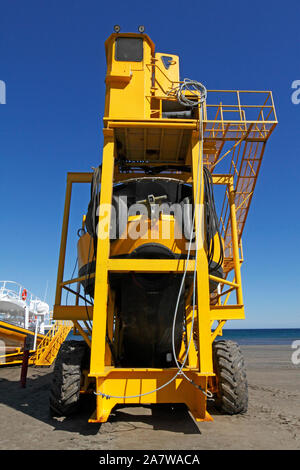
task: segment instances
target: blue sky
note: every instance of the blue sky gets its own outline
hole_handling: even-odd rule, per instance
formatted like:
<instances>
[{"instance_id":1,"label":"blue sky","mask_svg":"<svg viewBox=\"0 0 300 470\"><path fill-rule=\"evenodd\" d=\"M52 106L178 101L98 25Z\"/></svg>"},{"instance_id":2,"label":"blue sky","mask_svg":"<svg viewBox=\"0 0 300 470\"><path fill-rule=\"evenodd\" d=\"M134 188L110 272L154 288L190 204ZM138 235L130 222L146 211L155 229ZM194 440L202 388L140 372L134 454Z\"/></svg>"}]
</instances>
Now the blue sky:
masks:
<instances>
[{"instance_id":1,"label":"blue sky","mask_svg":"<svg viewBox=\"0 0 300 470\"><path fill-rule=\"evenodd\" d=\"M104 43L116 23L122 25L122 31L137 31L138 25L144 24L158 51L179 54L181 63L181 76L199 80L210 89L264 89L273 91L279 123L267 146L243 239L245 262L242 269L247 320L240 322L230 322L229 327L299 327L299 257L300 105L291 104L292 82L300 78L299 2L253 1L249 3L237 1L191 2L151 1L146 5L139 1L115 1L110 3L93 0L32 1L2 0L0 4L0 79L6 82L7 104L0 105L1 213L0 278L15 280L25 285L37 295L44 297L47 280L49 286L46 300L52 305L54 300L56 276L67 171L89 171L101 161L105 65ZM78 189L74 195L70 226L72 230L79 228L82 214L87 208L89 187ZM68 247L70 259L66 267L66 275L71 274L76 257L76 238L73 237Z\"/></svg>"}]
</instances>

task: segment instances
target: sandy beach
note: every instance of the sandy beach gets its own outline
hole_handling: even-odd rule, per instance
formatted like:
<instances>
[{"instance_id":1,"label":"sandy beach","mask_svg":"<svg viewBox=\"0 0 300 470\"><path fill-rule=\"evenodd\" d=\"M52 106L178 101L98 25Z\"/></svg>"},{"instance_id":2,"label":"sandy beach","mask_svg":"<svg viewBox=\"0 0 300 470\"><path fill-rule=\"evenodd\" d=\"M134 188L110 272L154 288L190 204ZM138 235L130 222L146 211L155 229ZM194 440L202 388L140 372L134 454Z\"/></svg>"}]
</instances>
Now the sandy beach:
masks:
<instances>
[{"instance_id":1,"label":"sandy beach","mask_svg":"<svg viewBox=\"0 0 300 470\"><path fill-rule=\"evenodd\" d=\"M291 361L292 349L288 346L242 346L247 366L249 389L249 410L245 415L233 416L221 416L212 406L209 410L215 422L196 423L184 406L156 406L119 408L111 416L109 422L102 425L89 424L88 419L93 410L93 401L89 398L84 400L80 413L74 417L65 419L54 419L49 416L48 401L49 387L53 368L29 368L26 390L19 385L20 367L4 367L0 369L0 449L93 449L97 450L128 449L200 449L300 449L300 366L293 365Z\"/></svg>"}]
</instances>

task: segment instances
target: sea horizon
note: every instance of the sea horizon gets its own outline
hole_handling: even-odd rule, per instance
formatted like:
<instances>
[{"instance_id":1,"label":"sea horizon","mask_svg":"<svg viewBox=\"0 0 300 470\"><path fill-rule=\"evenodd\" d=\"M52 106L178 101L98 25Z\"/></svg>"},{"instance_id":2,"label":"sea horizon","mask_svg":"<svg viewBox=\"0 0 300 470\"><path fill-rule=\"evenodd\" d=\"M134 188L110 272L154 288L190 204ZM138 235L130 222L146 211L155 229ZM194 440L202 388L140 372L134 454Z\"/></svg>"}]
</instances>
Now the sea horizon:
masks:
<instances>
[{"instance_id":1,"label":"sea horizon","mask_svg":"<svg viewBox=\"0 0 300 470\"><path fill-rule=\"evenodd\" d=\"M223 335L218 339L229 339L237 342L241 345L289 345L296 340L300 340L300 328L245 328L241 329L233 328L223 328Z\"/></svg>"},{"instance_id":2,"label":"sea horizon","mask_svg":"<svg viewBox=\"0 0 300 470\"><path fill-rule=\"evenodd\" d=\"M222 339L235 341L241 345L291 345L293 341L300 340L300 328L228 328L224 328L222 336L217 337L218 341ZM81 340L83 337L76 335L75 337L71 331L68 336L67 340L74 339Z\"/></svg>"}]
</instances>

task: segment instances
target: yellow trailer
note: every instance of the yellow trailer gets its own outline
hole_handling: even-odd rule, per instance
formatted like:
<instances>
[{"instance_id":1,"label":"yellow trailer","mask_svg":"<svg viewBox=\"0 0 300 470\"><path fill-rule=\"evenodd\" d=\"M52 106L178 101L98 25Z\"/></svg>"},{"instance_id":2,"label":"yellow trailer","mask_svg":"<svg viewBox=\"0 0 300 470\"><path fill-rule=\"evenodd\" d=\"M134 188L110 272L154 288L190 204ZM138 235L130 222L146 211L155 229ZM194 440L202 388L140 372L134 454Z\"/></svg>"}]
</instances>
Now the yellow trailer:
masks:
<instances>
[{"instance_id":1,"label":"yellow trailer","mask_svg":"<svg viewBox=\"0 0 300 470\"><path fill-rule=\"evenodd\" d=\"M197 421L212 419L207 410L207 401L212 399L222 412L232 414L245 412L247 408L247 382L243 358L239 346L231 341L216 340L227 320L245 319L240 266L243 261L242 236L266 143L277 123L272 93L267 91L209 90L196 80L180 80L178 56L171 53L157 53L151 39L144 33L121 33L118 27L105 43L107 61L105 106L103 122L104 138L102 164L92 173L68 173L54 312L55 320L71 320L84 341L64 342L56 361L50 403L52 414L69 415L78 408L80 393L94 393L97 405L90 422L105 422L114 406L121 404L168 403L185 403ZM77 184L91 184L91 198L79 232L78 251L78 277L64 280L64 270L72 187ZM73 294L73 305L62 304L62 290Z\"/></svg>"},{"instance_id":2,"label":"yellow trailer","mask_svg":"<svg viewBox=\"0 0 300 470\"><path fill-rule=\"evenodd\" d=\"M18 364L22 363L24 348L24 341L29 335L32 339L32 343L34 342L35 332L13 324L4 321L0 321L0 347L3 343L4 347L0 349L0 366ZM41 334L37 334L36 339L37 348L45 336ZM32 354L34 352L33 350L29 352Z\"/></svg>"}]
</instances>

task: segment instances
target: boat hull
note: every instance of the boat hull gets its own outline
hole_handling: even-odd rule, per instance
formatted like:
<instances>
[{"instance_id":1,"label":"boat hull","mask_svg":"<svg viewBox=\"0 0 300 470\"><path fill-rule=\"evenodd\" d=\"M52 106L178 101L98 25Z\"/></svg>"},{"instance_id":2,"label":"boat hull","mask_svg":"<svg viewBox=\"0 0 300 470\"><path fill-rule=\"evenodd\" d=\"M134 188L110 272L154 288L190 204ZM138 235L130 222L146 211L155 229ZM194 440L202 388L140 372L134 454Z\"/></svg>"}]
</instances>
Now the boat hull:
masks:
<instances>
[{"instance_id":1,"label":"boat hull","mask_svg":"<svg viewBox=\"0 0 300 470\"><path fill-rule=\"evenodd\" d=\"M24 347L24 341L27 336L34 338L35 334L33 331L11 324L7 322L0 321L0 366L11 364L18 364L22 362L22 358ZM45 335L37 334L36 343L37 347L40 342L41 342Z\"/></svg>"}]
</instances>

